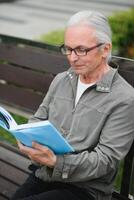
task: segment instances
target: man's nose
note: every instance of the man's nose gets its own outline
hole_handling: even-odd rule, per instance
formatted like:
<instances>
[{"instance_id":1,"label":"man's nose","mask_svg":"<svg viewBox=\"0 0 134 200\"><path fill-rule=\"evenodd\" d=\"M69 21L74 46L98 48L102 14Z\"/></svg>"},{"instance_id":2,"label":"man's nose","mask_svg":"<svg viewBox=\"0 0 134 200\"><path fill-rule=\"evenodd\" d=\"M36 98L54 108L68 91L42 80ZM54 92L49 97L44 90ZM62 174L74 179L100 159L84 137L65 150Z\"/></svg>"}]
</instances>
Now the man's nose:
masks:
<instances>
[{"instance_id":1,"label":"man's nose","mask_svg":"<svg viewBox=\"0 0 134 200\"><path fill-rule=\"evenodd\" d=\"M73 49L70 55L70 60L72 61L74 61L78 60L78 56Z\"/></svg>"}]
</instances>

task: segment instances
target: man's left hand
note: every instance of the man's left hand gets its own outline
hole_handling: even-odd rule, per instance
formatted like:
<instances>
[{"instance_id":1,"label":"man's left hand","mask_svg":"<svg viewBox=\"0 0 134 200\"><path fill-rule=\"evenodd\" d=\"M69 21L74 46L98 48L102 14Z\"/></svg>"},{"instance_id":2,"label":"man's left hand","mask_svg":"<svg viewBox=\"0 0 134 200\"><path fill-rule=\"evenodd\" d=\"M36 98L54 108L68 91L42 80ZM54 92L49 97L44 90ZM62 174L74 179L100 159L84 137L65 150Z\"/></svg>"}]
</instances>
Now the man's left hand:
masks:
<instances>
[{"instance_id":1,"label":"man's left hand","mask_svg":"<svg viewBox=\"0 0 134 200\"><path fill-rule=\"evenodd\" d=\"M36 162L42 164L40 165L45 165L51 168L53 168L55 166L57 158L55 154L54 154L52 150L49 149L49 148L39 144L35 142L32 143L32 148L25 146L19 142L18 141L18 145L21 152L25 154L32 160Z\"/></svg>"}]
</instances>

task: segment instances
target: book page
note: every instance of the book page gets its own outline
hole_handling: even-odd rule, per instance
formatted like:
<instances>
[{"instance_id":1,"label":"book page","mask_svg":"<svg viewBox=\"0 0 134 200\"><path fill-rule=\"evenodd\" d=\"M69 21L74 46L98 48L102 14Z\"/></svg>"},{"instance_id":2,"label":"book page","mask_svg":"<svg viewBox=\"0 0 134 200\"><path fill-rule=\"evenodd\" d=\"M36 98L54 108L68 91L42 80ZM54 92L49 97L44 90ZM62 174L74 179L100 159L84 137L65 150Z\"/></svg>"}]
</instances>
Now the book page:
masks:
<instances>
[{"instance_id":1,"label":"book page","mask_svg":"<svg viewBox=\"0 0 134 200\"><path fill-rule=\"evenodd\" d=\"M17 123L16 122L9 112L4 109L5 108L0 107L0 124L3 128L7 129L11 129L15 127L17 127Z\"/></svg>"},{"instance_id":2,"label":"book page","mask_svg":"<svg viewBox=\"0 0 134 200\"><path fill-rule=\"evenodd\" d=\"M9 130L13 131L11 130L19 130L24 129L37 127L44 126L49 124L51 123L47 120L43 121L40 121L31 123L21 124L20 124L15 127L13 127Z\"/></svg>"}]
</instances>

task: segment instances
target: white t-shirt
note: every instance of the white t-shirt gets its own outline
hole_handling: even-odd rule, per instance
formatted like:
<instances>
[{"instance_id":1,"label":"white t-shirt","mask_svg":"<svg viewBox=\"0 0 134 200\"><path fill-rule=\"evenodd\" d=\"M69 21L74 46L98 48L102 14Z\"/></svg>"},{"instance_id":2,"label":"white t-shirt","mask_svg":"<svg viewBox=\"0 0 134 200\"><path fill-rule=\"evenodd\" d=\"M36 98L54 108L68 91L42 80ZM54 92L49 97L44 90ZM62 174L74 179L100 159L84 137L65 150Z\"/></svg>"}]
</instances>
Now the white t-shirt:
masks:
<instances>
[{"instance_id":1,"label":"white t-shirt","mask_svg":"<svg viewBox=\"0 0 134 200\"><path fill-rule=\"evenodd\" d=\"M94 85L94 83L86 84L82 82L81 83L80 77L78 78L77 89L75 101L75 106L76 106L80 98L84 92L85 90L93 85Z\"/></svg>"}]
</instances>

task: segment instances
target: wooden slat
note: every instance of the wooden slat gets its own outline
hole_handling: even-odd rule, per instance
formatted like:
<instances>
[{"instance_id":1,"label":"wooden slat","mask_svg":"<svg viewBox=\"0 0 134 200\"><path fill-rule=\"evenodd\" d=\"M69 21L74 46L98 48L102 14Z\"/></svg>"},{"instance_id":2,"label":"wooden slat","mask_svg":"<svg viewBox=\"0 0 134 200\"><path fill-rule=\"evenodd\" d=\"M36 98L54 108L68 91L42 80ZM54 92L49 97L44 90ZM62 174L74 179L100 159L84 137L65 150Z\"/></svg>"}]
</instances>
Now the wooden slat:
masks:
<instances>
[{"instance_id":1,"label":"wooden slat","mask_svg":"<svg viewBox=\"0 0 134 200\"><path fill-rule=\"evenodd\" d=\"M2 195L8 198L9 198L13 195L16 190L17 190L18 186L17 186L14 184L1 177L0 178L0 194L4 194ZM0 197L1 199L1 195Z\"/></svg>"},{"instance_id":2,"label":"wooden slat","mask_svg":"<svg viewBox=\"0 0 134 200\"><path fill-rule=\"evenodd\" d=\"M132 60L130 60L126 58L127 59L118 57L112 57L111 61L113 62L111 63L114 63L118 65L119 69L119 70L124 71L129 71L133 73L134 73L134 60L130 59Z\"/></svg>"},{"instance_id":3,"label":"wooden slat","mask_svg":"<svg viewBox=\"0 0 134 200\"><path fill-rule=\"evenodd\" d=\"M37 48L34 51L34 48L30 48L30 49L26 47L24 48L19 47L14 45L0 44L0 60L5 60L8 62L19 65L32 68L33 69L38 69L38 70L50 72L56 74L63 71L68 68L68 63L66 57L59 54L47 52L47 51L43 49L39 49L39 52Z\"/></svg>"},{"instance_id":4,"label":"wooden slat","mask_svg":"<svg viewBox=\"0 0 134 200\"><path fill-rule=\"evenodd\" d=\"M126 81L134 87L134 72L128 71L124 71L119 69L119 72L122 77L125 78Z\"/></svg>"},{"instance_id":5,"label":"wooden slat","mask_svg":"<svg viewBox=\"0 0 134 200\"><path fill-rule=\"evenodd\" d=\"M10 85L5 85L1 84L0 87L0 98L1 102L10 104L11 105L18 106L18 109L20 106L20 109L31 112L35 112L42 101L43 100L43 96L37 93L34 93L30 91L26 90L22 89L24 88L20 88Z\"/></svg>"},{"instance_id":6,"label":"wooden slat","mask_svg":"<svg viewBox=\"0 0 134 200\"><path fill-rule=\"evenodd\" d=\"M6 200L9 199L3 196L2 195L1 193L0 195L0 200Z\"/></svg>"},{"instance_id":7,"label":"wooden slat","mask_svg":"<svg viewBox=\"0 0 134 200\"><path fill-rule=\"evenodd\" d=\"M126 155L123 169L123 172L121 186L121 194L126 197L128 196L130 189L130 185L131 177L132 173L131 175L133 163L132 157L130 160L129 156L127 157Z\"/></svg>"},{"instance_id":8,"label":"wooden slat","mask_svg":"<svg viewBox=\"0 0 134 200\"><path fill-rule=\"evenodd\" d=\"M31 162L28 158L24 157L17 149L9 144L2 142L0 142L0 200L10 199L10 198L16 190L18 187L20 185L25 181L27 177L30 172L28 168L28 167Z\"/></svg>"},{"instance_id":9,"label":"wooden slat","mask_svg":"<svg viewBox=\"0 0 134 200\"><path fill-rule=\"evenodd\" d=\"M117 192L113 192L112 197L112 199L110 200L130 200L130 199L124 196Z\"/></svg>"},{"instance_id":10,"label":"wooden slat","mask_svg":"<svg viewBox=\"0 0 134 200\"><path fill-rule=\"evenodd\" d=\"M124 160L124 163L123 172L121 186L121 193L122 195L127 197L129 193L130 189L130 185L131 181L132 172L134 165L133 166L134 162L134 159L133 161L134 155L134 141L133 143L128 154L126 156Z\"/></svg>"},{"instance_id":11,"label":"wooden slat","mask_svg":"<svg viewBox=\"0 0 134 200\"><path fill-rule=\"evenodd\" d=\"M12 165L8 165L10 164L2 161L4 160L0 160L0 176L3 176L12 182L16 183L16 185L20 185L25 181L28 176L28 174L20 169L17 168Z\"/></svg>"},{"instance_id":12,"label":"wooden slat","mask_svg":"<svg viewBox=\"0 0 134 200\"><path fill-rule=\"evenodd\" d=\"M10 165L18 168L26 173L29 173L28 166L30 165L31 161L23 156L16 153L3 147L0 144L0 158L1 162L3 160Z\"/></svg>"},{"instance_id":13,"label":"wooden slat","mask_svg":"<svg viewBox=\"0 0 134 200\"><path fill-rule=\"evenodd\" d=\"M26 39L22 38L18 38L18 37L0 34L0 40L2 43L13 44L17 44L22 45L26 44L24 45L34 46L44 49L48 49L52 51L58 51L59 47L57 46L56 46L49 44L33 40Z\"/></svg>"},{"instance_id":14,"label":"wooden slat","mask_svg":"<svg viewBox=\"0 0 134 200\"><path fill-rule=\"evenodd\" d=\"M51 74L34 71L20 67L15 66L6 64L0 64L0 79L4 80L13 84L15 84L25 88L30 88L34 90L40 91L44 93L46 93L54 76Z\"/></svg>"}]
</instances>

